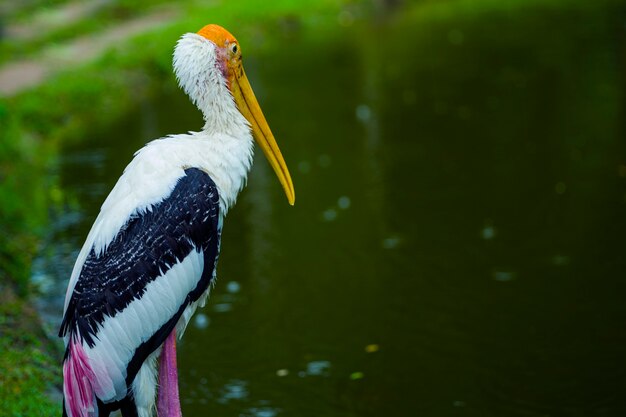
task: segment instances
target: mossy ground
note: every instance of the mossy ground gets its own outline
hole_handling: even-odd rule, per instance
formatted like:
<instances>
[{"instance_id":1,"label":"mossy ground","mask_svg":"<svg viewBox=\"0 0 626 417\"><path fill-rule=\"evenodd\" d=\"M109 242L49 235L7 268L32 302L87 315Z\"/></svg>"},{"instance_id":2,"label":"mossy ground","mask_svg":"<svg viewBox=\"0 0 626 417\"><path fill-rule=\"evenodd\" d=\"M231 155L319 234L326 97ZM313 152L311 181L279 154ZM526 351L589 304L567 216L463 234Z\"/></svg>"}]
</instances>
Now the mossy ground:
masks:
<instances>
[{"instance_id":1,"label":"mossy ground","mask_svg":"<svg viewBox=\"0 0 626 417\"><path fill-rule=\"evenodd\" d=\"M58 350L46 337L41 328L40 322L34 308L22 297L18 297L10 287L0 284L0 355L0 416L51 416L60 414L60 405L52 400L49 393L59 390L61 383L58 361L60 354Z\"/></svg>"}]
</instances>

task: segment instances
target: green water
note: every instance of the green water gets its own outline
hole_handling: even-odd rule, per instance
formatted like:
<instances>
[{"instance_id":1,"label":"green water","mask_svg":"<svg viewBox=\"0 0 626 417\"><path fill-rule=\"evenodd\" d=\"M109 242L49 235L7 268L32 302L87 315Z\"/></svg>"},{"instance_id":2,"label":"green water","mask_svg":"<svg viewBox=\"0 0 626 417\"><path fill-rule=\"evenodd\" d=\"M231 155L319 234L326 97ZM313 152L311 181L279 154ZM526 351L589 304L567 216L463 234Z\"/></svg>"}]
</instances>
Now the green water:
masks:
<instances>
[{"instance_id":1,"label":"green water","mask_svg":"<svg viewBox=\"0 0 626 417\"><path fill-rule=\"evenodd\" d=\"M308 42L305 36L283 33L285 49L246 58L246 70L292 172L296 190L296 207L290 207L262 154L257 157L246 189L226 219L217 282L207 306L192 321L179 348L180 382L184 416L617 416L626 414L626 272L626 150L624 114L626 75L624 13L526 11L516 14L488 13L421 24L377 25L341 30L331 42ZM135 150L150 138L201 128L201 116L171 82L117 125L65 150L57 168L65 191L76 200L55 225L48 255L39 260L39 274L54 276L50 298L58 304L75 257L101 203Z\"/></svg>"}]
</instances>

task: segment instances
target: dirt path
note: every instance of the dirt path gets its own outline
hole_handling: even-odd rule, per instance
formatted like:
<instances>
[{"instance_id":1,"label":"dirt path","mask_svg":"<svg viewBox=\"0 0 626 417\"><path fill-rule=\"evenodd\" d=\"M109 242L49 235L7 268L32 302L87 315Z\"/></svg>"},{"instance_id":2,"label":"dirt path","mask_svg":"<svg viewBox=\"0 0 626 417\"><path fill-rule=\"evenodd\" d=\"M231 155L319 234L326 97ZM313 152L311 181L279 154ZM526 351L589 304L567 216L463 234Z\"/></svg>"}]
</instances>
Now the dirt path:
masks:
<instances>
[{"instance_id":1,"label":"dirt path","mask_svg":"<svg viewBox=\"0 0 626 417\"><path fill-rule=\"evenodd\" d=\"M99 57L107 50L126 39L147 31L156 26L169 23L176 16L176 12L170 9L166 9L153 12L129 21L124 22L106 31L81 37L58 46L46 48L33 59L10 62L0 67L0 96L11 96L40 84L52 75L69 66L86 63Z\"/></svg>"},{"instance_id":2,"label":"dirt path","mask_svg":"<svg viewBox=\"0 0 626 417\"><path fill-rule=\"evenodd\" d=\"M94 14L103 7L113 2L115 0L93 0L91 1L77 1L63 4L53 8L46 8L34 13L32 17L26 22L14 23L9 23L4 29L3 36L14 40L28 41L39 38L43 38L55 30L75 23L84 18Z\"/></svg>"}]
</instances>

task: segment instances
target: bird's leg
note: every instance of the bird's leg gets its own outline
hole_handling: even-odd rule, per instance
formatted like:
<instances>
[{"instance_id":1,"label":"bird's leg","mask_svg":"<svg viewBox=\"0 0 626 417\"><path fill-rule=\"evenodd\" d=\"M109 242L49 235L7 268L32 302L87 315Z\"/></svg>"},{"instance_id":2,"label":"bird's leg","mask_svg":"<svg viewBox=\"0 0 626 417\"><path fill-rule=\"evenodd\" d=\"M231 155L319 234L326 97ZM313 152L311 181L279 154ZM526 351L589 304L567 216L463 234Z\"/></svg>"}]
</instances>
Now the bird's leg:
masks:
<instances>
[{"instance_id":1,"label":"bird's leg","mask_svg":"<svg viewBox=\"0 0 626 417\"><path fill-rule=\"evenodd\" d=\"M177 369L176 360L176 330L174 329L167 338L164 343L160 358L159 373L159 383L157 409L158 413L158 417L182 417L179 398Z\"/></svg>"}]
</instances>

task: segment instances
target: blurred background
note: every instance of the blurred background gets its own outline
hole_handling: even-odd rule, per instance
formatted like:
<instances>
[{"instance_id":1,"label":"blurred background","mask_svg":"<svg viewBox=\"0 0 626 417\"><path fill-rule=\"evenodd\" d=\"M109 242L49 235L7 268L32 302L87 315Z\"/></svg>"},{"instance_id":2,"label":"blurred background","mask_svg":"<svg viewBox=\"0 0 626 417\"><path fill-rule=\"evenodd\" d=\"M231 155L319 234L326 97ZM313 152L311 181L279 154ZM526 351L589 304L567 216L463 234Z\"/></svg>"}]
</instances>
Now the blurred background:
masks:
<instances>
[{"instance_id":1,"label":"blurred background","mask_svg":"<svg viewBox=\"0 0 626 417\"><path fill-rule=\"evenodd\" d=\"M65 289L75 259L100 206L135 151L153 138L202 128L202 116L177 87L171 71L171 51L179 36L213 22L227 27L241 42L247 74L292 172L298 199L290 208L271 169L259 154L246 187L225 223L217 283L207 306L195 315L178 350L184 416L626 416L626 121L626 2L603 0L475 0L251 1L132 2L125 0L29 0L3 3L0 54L0 286L5 294L0 312L0 359L6 415L61 415L58 395L61 349L54 338L60 321ZM52 344L38 331L40 317Z\"/></svg>"}]
</instances>

